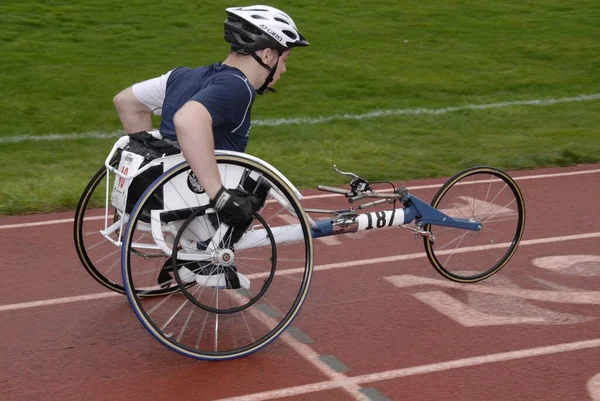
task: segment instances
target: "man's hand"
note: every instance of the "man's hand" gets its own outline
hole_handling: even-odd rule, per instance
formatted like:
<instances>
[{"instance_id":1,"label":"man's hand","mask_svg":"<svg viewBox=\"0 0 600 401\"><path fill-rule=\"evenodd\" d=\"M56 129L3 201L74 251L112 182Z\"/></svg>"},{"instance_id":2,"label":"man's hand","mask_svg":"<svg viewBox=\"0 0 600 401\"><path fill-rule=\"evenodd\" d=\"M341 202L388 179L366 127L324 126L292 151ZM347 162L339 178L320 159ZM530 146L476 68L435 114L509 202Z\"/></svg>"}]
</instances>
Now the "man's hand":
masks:
<instances>
[{"instance_id":1,"label":"man's hand","mask_svg":"<svg viewBox=\"0 0 600 401\"><path fill-rule=\"evenodd\" d=\"M262 203L259 197L253 194L247 194L238 190L228 189L221 187L215 196L211 201L211 206L216 210L222 222L233 227L240 227L246 225L251 218L254 212L258 211L261 207Z\"/></svg>"}]
</instances>

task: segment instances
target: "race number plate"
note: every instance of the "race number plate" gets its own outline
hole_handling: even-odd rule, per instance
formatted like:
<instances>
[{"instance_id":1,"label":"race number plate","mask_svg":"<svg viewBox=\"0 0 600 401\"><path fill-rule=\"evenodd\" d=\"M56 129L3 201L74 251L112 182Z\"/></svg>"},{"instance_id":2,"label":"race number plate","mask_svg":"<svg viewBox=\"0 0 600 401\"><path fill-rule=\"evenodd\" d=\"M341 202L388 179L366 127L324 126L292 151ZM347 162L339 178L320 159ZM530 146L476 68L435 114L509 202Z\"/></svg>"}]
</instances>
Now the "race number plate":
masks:
<instances>
[{"instance_id":1,"label":"race number plate","mask_svg":"<svg viewBox=\"0 0 600 401\"><path fill-rule=\"evenodd\" d=\"M124 212L127 198L127 192L132 179L126 179L116 175L111 198L111 203L119 212ZM145 157L123 150L118 170L122 173L129 176L134 176L139 169Z\"/></svg>"}]
</instances>

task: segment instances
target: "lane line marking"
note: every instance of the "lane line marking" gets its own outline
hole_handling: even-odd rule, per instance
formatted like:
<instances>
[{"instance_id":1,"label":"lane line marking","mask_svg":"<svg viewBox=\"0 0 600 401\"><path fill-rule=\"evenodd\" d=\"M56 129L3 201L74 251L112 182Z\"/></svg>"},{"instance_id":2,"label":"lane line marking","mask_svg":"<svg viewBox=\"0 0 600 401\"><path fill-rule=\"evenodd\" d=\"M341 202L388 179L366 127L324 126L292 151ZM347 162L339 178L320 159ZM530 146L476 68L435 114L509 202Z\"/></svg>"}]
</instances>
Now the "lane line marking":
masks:
<instances>
[{"instance_id":1,"label":"lane line marking","mask_svg":"<svg viewBox=\"0 0 600 401\"><path fill-rule=\"evenodd\" d=\"M390 399L386 397L376 389L374 388L363 388L359 391L367 396L368 396L371 401L391 401Z\"/></svg>"},{"instance_id":2,"label":"lane line marking","mask_svg":"<svg viewBox=\"0 0 600 401\"><path fill-rule=\"evenodd\" d=\"M600 169L593 169L591 170L587 170L571 172L530 175L528 176L512 177L516 181L538 179L553 178L600 173ZM0 230L5 229L10 229L31 227L67 223L73 223L74 218L69 218L65 219L61 219L26 223L14 224L0 225ZM326 194L322 195L312 195L304 197L304 200L309 200L326 198L341 197L339 194ZM410 187L410 191L439 188L444 184L431 184L429 185L425 185ZM92 216L94 217L85 218L84 221L95 220L100 220L104 219L104 216ZM385 189L378 192L391 192L391 189Z\"/></svg>"},{"instance_id":3,"label":"lane line marking","mask_svg":"<svg viewBox=\"0 0 600 401\"><path fill-rule=\"evenodd\" d=\"M471 283L467 285L446 280L410 275L397 275L384 277L384 279L398 288L405 288L424 285L432 285L438 287L453 289L461 289L468 292L472 292L516 298L535 301L567 304L600 305L600 291L579 290L571 292L567 292L558 290L537 290L518 288L514 288L496 287L484 284ZM451 308L451 305L447 303L446 306Z\"/></svg>"},{"instance_id":4,"label":"lane line marking","mask_svg":"<svg viewBox=\"0 0 600 401\"><path fill-rule=\"evenodd\" d=\"M0 312L25 309L38 307L43 306L47 306L84 301L101 299L120 296L125 296L115 292L103 292L105 293L100 293L84 295L80 296L75 296L45 300L28 302L14 304L2 305L0 307Z\"/></svg>"},{"instance_id":5,"label":"lane line marking","mask_svg":"<svg viewBox=\"0 0 600 401\"><path fill-rule=\"evenodd\" d=\"M281 334L278 339L286 344L303 359L319 372L333 381L343 381L348 378L343 372L339 372L321 360L320 355L313 349L308 344L312 343L312 340L300 330L294 327L288 327L288 329ZM356 401L371 401L366 395L360 392L361 388L359 384L347 383L338 388L344 391ZM250 309L249 314L268 327L276 327L278 323L277 319L272 318L258 310Z\"/></svg>"},{"instance_id":6,"label":"lane line marking","mask_svg":"<svg viewBox=\"0 0 600 401\"><path fill-rule=\"evenodd\" d=\"M5 229L21 228L41 226L48 225L60 224L65 223L73 223L75 218L68 218L66 219L60 219L44 221L27 223L16 224L2 225L0 226L0 230ZM94 216L92 217L84 218L84 221L103 220L106 216Z\"/></svg>"},{"instance_id":7,"label":"lane line marking","mask_svg":"<svg viewBox=\"0 0 600 401\"><path fill-rule=\"evenodd\" d=\"M589 380L587 386L588 391L592 401L600 401L600 373L598 373Z\"/></svg>"},{"instance_id":8,"label":"lane line marking","mask_svg":"<svg viewBox=\"0 0 600 401\"><path fill-rule=\"evenodd\" d=\"M257 401L288 397L328 390L342 388L351 384L358 385L380 381L395 379L462 368L466 368L488 364L555 354L595 348L600 347L600 338L596 339L531 348L485 355L448 361L391 370L351 377L345 379L325 381L275 390L262 392L236 397L220 399L216 401ZM596 386L594 382L590 389L596 391Z\"/></svg>"},{"instance_id":9,"label":"lane line marking","mask_svg":"<svg viewBox=\"0 0 600 401\"><path fill-rule=\"evenodd\" d=\"M252 124L256 126L265 126L270 127L303 124L320 124L334 121L375 119L380 117L410 115L440 115L459 111L495 109L516 106L547 106L562 103L567 103L587 101L592 101L600 99L600 94L592 94L588 95L578 95L571 97L510 101L485 104L472 104L439 108L382 109L360 114L341 114L318 117L308 117L254 120ZM43 141L111 138L124 135L123 131L116 131L111 133L99 132L93 132L74 134L22 135L4 137L0 138L0 143L20 143L26 141Z\"/></svg>"},{"instance_id":10,"label":"lane line marking","mask_svg":"<svg viewBox=\"0 0 600 401\"><path fill-rule=\"evenodd\" d=\"M540 174L512 177L516 181L520 181L538 179L555 178L579 175L583 175L600 173L600 169L593 169L589 170L585 170L572 172ZM432 189L440 188L444 183L439 184L433 184L417 186L411 186L408 188L410 192L417 190ZM304 200L328 198L339 197L343 195L335 194L325 194L321 195L306 196ZM469 185L475 183L480 183L484 181L473 181L468 183L464 183L461 185ZM377 192L383 193L388 192L392 192L392 189L384 189Z\"/></svg>"},{"instance_id":11,"label":"lane line marking","mask_svg":"<svg viewBox=\"0 0 600 401\"><path fill-rule=\"evenodd\" d=\"M314 271L321 271L358 266L412 260L426 257L425 251L416 253L396 255L348 262L340 262L315 266ZM519 247L530 245L535 245L576 240L580 240L600 237L600 232L580 234L559 237L555 237L527 240L523 240L519 243ZM498 248L506 247L509 243L498 243L498 244L479 246L467 247L435 252L438 256L445 255L481 251ZM278 270L277 275L282 275L303 274L305 268L293 268L279 271ZM266 277L268 273L255 273L247 276L252 279ZM475 284L468 284L472 286Z\"/></svg>"},{"instance_id":12,"label":"lane line marking","mask_svg":"<svg viewBox=\"0 0 600 401\"><path fill-rule=\"evenodd\" d=\"M328 366L335 371L340 373L344 373L350 371L350 368L334 356L332 355L320 355L319 358L320 361Z\"/></svg>"},{"instance_id":13,"label":"lane line marking","mask_svg":"<svg viewBox=\"0 0 600 401\"><path fill-rule=\"evenodd\" d=\"M453 288L467 295L465 300L460 300L445 291L447 281L423 282L420 277L408 275L399 275L383 278L401 288L411 287L419 283L441 287L433 291L420 291L411 295L433 309L465 327L474 327L498 325L527 324L554 325L569 325L596 320L597 317L585 316L569 313L561 313L539 306L527 301L536 300L548 302L555 302L551 298L555 295L568 303L582 303L577 301L573 302L567 296L563 296L566 290L558 291L554 288L550 290L532 292L517 285L513 285L512 280L502 276L495 276L496 279L473 288L469 285ZM582 290L567 290L569 295L576 299L581 298ZM495 291L487 292L482 287L488 287L507 291ZM600 291L595 291L595 295L600 295Z\"/></svg>"},{"instance_id":14,"label":"lane line marking","mask_svg":"<svg viewBox=\"0 0 600 401\"><path fill-rule=\"evenodd\" d=\"M286 330L286 332L298 342L306 345L311 344L315 341L311 338L300 329L297 327L293 326L289 326Z\"/></svg>"},{"instance_id":15,"label":"lane line marking","mask_svg":"<svg viewBox=\"0 0 600 401\"><path fill-rule=\"evenodd\" d=\"M123 296L114 292L105 292L93 294L36 301L12 304L0 305L0 312L12 310L16 310L25 309L42 306L48 306L75 302L105 298L113 296ZM359 266L417 259L426 257L425 252L399 255L370 259L357 260L346 262L341 262L315 266L314 271L320 271ZM519 247L524 246L588 239L600 237L600 232L595 232L558 237L553 237L520 241ZM493 247L503 246L503 244L496 244L492 246L459 248L451 251L456 253L480 251ZM295 268L279 271L277 275L287 275L301 273L305 272L303 268ZM255 274L250 278L255 278L261 275ZM472 286L475 284L468 284Z\"/></svg>"},{"instance_id":16,"label":"lane line marking","mask_svg":"<svg viewBox=\"0 0 600 401\"><path fill-rule=\"evenodd\" d=\"M547 320L543 316L539 317L527 316L506 316L487 313L479 311L447 294L442 291L437 290L435 291L426 291L413 294L413 296L433 309L456 322L464 327L473 327L520 324L535 323L543 323Z\"/></svg>"}]
</instances>

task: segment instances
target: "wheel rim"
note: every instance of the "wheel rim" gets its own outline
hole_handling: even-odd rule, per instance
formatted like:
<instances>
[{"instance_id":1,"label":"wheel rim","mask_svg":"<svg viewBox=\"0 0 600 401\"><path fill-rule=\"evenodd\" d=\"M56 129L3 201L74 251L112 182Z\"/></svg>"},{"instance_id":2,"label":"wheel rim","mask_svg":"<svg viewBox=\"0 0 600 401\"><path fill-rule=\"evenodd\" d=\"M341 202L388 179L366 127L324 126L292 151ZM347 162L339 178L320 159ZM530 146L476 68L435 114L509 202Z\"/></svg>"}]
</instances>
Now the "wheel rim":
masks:
<instances>
[{"instance_id":1,"label":"wheel rim","mask_svg":"<svg viewBox=\"0 0 600 401\"><path fill-rule=\"evenodd\" d=\"M74 237L76 251L86 271L98 282L107 288L125 294L120 273L120 249L102 236L100 232L105 226L105 211L104 207L106 192L107 169L103 167L95 174L82 194L75 214L74 225ZM117 215L111 205L108 214L108 225L114 223L117 219ZM118 160L111 161L111 166L117 166ZM112 188L113 181L109 178L109 188Z\"/></svg>"},{"instance_id":2,"label":"wheel rim","mask_svg":"<svg viewBox=\"0 0 600 401\"><path fill-rule=\"evenodd\" d=\"M260 225L268 238L269 246L254 250L254 254L249 257L243 252L235 252L235 247L231 245L230 240L235 230L229 229L222 240L218 240L223 245L217 244L216 249L210 252L211 259L202 263L177 261L178 248L184 251L198 252L198 249L190 249L180 241L181 237L187 233L194 233L189 228L189 224L202 218L203 213L193 213L180 228L173 244L172 273L180 289L190 302L205 311L217 314L228 314L240 312L252 306L265 294L273 280L277 264L277 249L274 236L269 226L260 214L255 213L254 218ZM250 262L251 267L258 267L260 271L254 271L252 275L266 277L258 292L252 291L240 290L238 296L234 296L234 302L219 303L219 296L222 292L226 296L229 291L223 291L217 288L204 286L192 294L186 287L180 273L180 268L184 267L195 273L223 274L225 284L230 287L236 285L228 279L228 275L239 270L248 273L246 262ZM243 237L237 244L244 245ZM241 263L240 269L236 266ZM263 255L257 254L262 251ZM200 239L195 235L196 240Z\"/></svg>"},{"instance_id":3,"label":"wheel rim","mask_svg":"<svg viewBox=\"0 0 600 401\"><path fill-rule=\"evenodd\" d=\"M435 243L425 239L426 254L433 265L443 276L455 281L466 282L479 281L491 276L503 267L514 254L523 233L525 218L524 201L516 183L502 171L491 168L480 167L467 170L454 176L441 188L432 201L431 205L453 218L481 220L483 227L481 231L472 231L429 225L425 228L435 236Z\"/></svg>"},{"instance_id":4,"label":"wheel rim","mask_svg":"<svg viewBox=\"0 0 600 401\"><path fill-rule=\"evenodd\" d=\"M84 191L77 207L74 222L74 235L76 251L86 271L99 283L115 292L125 294L122 278L121 268L121 251L120 247L106 239L100 231L120 220L120 215L110 203L107 213L105 206L107 178L109 191L113 188L115 175L107 175L107 170L103 166L94 176ZM160 289L146 291L140 295L146 297L166 295L178 289ZM114 241L119 241L120 228L109 236ZM120 159L116 158L111 161L111 166L116 167ZM140 233L138 235L144 236L148 234ZM105 221L105 214L109 218Z\"/></svg>"},{"instance_id":5,"label":"wheel rim","mask_svg":"<svg viewBox=\"0 0 600 401\"><path fill-rule=\"evenodd\" d=\"M208 286L194 285L183 294L171 295L160 300L143 300L138 295L144 284L132 276L132 272L144 268L125 247L131 243L128 237L123 251L124 274L128 296L139 319L149 332L164 345L184 355L199 359L227 359L246 355L261 348L276 338L291 322L298 312L306 296L312 274L312 241L304 212L288 187L280 180L253 162L242 161L232 156L222 156L218 158L220 174L225 182L235 181L244 169L258 172L269 181L292 207L296 217L282 206L270 193L265 206L259 213L261 222L258 226L265 225L281 234L290 225L298 225L302 233L302 243L277 245L276 259L271 266L262 268L263 263L273 259L273 250L263 251L264 247L235 250L235 261L238 271L250 280L250 289L218 290ZM181 184L190 171L186 163L175 167L161 178L142 198L132 213L126 237L130 236L129 228L137 219L145 198L149 198L162 185L163 190L177 182ZM188 202L188 209L206 205L208 197L198 193L196 197L198 203L194 205ZM169 284L179 288L181 276L171 278ZM178 235L182 237L187 229L184 222L179 228ZM181 244L176 254L176 260L181 257ZM181 238L175 238L173 244L178 245ZM198 307L198 303L211 306L207 308ZM245 235L233 248L244 242ZM200 239L187 236L189 241ZM198 302L191 301L189 297L194 297Z\"/></svg>"}]
</instances>

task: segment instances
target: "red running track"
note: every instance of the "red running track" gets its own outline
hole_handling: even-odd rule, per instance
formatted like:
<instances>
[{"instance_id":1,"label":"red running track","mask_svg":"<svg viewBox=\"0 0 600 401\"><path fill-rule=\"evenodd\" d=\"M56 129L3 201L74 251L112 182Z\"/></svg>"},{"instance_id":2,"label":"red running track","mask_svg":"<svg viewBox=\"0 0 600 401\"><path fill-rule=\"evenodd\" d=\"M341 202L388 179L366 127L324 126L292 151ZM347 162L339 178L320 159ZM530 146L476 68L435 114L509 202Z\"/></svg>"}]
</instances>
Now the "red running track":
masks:
<instances>
[{"instance_id":1,"label":"red running track","mask_svg":"<svg viewBox=\"0 0 600 401\"><path fill-rule=\"evenodd\" d=\"M456 285L439 276L424 257L402 258L405 254L422 253L422 240L415 241L408 231L400 230L394 236L388 231L357 234L316 241L316 273L306 302L292 329L270 345L249 357L218 363L198 362L165 349L143 329L124 296L109 295L82 269L73 249L70 222L59 222L32 226L28 224L72 218L72 213L0 218L2 265L0 320L0 387L3 400L205 400L228 399L251 400L273 399L306 400L557 400L600 400L600 246L600 214L597 204L600 197L600 165L514 172L527 204L527 224L521 247L505 269L482 284ZM417 189L445 180L432 180L407 183L416 195L429 202L436 189ZM305 207L345 206L343 197L320 197L306 200Z\"/></svg>"}]
</instances>

